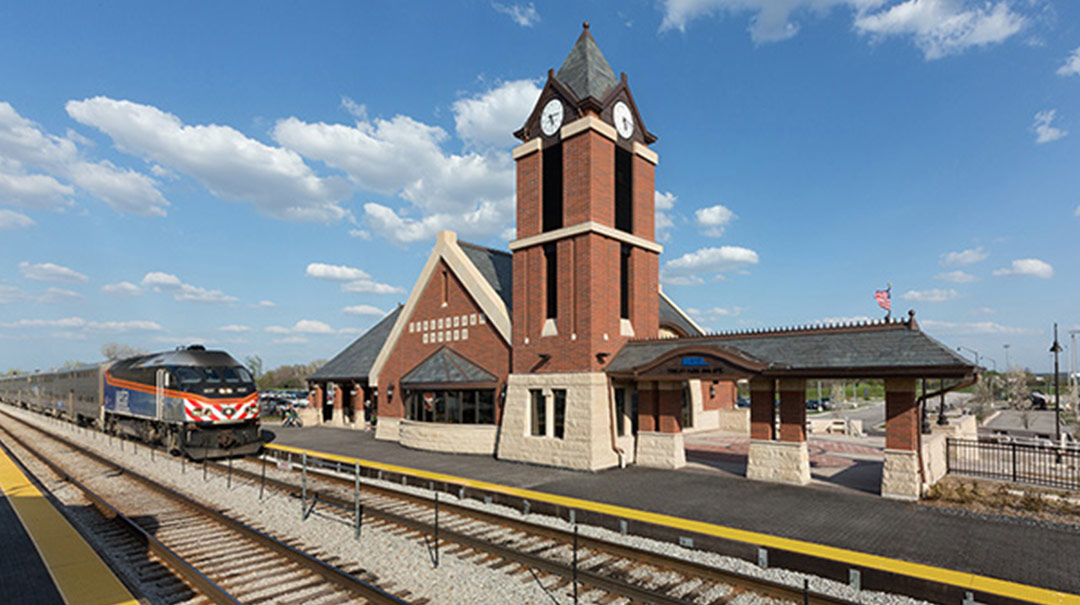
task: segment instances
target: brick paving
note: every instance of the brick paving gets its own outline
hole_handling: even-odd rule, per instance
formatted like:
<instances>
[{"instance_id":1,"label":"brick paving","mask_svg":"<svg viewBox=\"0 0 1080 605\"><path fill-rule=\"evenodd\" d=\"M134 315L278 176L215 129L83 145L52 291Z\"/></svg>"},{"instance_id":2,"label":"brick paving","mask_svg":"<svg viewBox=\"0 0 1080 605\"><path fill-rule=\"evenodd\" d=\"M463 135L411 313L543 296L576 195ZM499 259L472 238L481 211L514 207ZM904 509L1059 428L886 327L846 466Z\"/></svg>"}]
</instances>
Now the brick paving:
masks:
<instances>
[{"instance_id":1,"label":"brick paving","mask_svg":"<svg viewBox=\"0 0 1080 605\"><path fill-rule=\"evenodd\" d=\"M496 460L490 456L446 454L408 449L391 442L376 441L371 433L324 427L310 427L301 429L268 427L266 433L278 443L374 460L545 492L619 505L958 570L1080 594L1080 574L1075 573L1080 556L1080 534L1022 523L959 516L911 503L892 501L873 495L819 485L800 487L750 481L742 477L695 468L673 471L629 467L593 473L572 471Z\"/></svg>"}]
</instances>

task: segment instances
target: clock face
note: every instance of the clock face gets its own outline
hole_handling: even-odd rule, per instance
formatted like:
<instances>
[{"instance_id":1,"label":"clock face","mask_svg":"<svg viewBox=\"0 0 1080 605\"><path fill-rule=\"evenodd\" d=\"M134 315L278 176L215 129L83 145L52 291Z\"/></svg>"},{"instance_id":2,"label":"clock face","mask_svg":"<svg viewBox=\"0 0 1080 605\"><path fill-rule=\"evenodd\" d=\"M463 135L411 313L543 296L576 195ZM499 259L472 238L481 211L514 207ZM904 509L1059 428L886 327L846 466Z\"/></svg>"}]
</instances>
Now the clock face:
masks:
<instances>
[{"instance_id":1,"label":"clock face","mask_svg":"<svg viewBox=\"0 0 1080 605\"><path fill-rule=\"evenodd\" d=\"M561 126L564 112L562 103L557 99L552 99L544 106L541 116L541 129L544 135L550 136L556 133Z\"/></svg>"},{"instance_id":2,"label":"clock face","mask_svg":"<svg viewBox=\"0 0 1080 605\"><path fill-rule=\"evenodd\" d=\"M632 135L634 131L634 120L631 112L628 106L620 100L615 105L613 109L613 119L619 135L623 138L629 139Z\"/></svg>"}]
</instances>

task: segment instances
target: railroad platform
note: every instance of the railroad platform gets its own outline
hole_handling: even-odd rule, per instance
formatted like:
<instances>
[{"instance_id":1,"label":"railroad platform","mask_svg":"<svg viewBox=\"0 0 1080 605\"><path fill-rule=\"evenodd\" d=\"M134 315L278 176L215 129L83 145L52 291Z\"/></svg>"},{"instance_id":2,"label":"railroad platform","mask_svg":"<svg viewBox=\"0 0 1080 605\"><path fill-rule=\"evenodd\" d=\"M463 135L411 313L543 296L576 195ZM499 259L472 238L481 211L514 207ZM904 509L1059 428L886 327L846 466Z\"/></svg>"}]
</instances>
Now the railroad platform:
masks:
<instances>
[{"instance_id":1,"label":"railroad platform","mask_svg":"<svg viewBox=\"0 0 1080 605\"><path fill-rule=\"evenodd\" d=\"M1030 594L1034 602L1047 601L1047 594L1032 587L1080 595L1080 574L1076 573L1080 552L1080 532L1008 520L997 521L961 515L859 492L821 485L801 487L752 481L723 472L696 467L675 471L631 467L595 472L580 472L497 460L489 456L437 453L406 448L396 443L375 440L373 433L329 427L288 428L263 427L275 444L335 454L605 504L609 504L685 520L688 528L698 522L792 540L808 555L831 556L835 549L887 558L882 565L930 580L970 573L980 585L993 586L996 579L1018 584L1011 589L1018 595ZM1078 602L1067 598L1053 602Z\"/></svg>"},{"instance_id":2,"label":"railroad platform","mask_svg":"<svg viewBox=\"0 0 1080 605\"><path fill-rule=\"evenodd\" d=\"M0 449L0 578L0 603L90 605L104 605L137 604L136 600L91 547L42 493L34 483L8 455L4 449Z\"/></svg>"}]
</instances>

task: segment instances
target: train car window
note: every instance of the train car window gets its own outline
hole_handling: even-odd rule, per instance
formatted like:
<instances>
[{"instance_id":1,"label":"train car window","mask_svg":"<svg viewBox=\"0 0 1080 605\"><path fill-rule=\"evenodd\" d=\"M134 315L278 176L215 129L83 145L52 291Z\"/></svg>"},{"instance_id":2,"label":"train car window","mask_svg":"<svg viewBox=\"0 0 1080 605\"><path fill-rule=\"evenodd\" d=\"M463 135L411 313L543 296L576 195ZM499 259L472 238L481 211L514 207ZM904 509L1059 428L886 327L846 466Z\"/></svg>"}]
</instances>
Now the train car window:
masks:
<instances>
[{"instance_id":1,"label":"train car window","mask_svg":"<svg viewBox=\"0 0 1080 605\"><path fill-rule=\"evenodd\" d=\"M202 379L200 373L193 369L185 367L179 367L174 370L174 373L181 385L185 385L198 384Z\"/></svg>"},{"instance_id":2,"label":"train car window","mask_svg":"<svg viewBox=\"0 0 1080 605\"><path fill-rule=\"evenodd\" d=\"M225 367L221 370L227 383L233 384L241 382L242 378L238 373L236 368Z\"/></svg>"},{"instance_id":3,"label":"train car window","mask_svg":"<svg viewBox=\"0 0 1080 605\"><path fill-rule=\"evenodd\" d=\"M254 381L251 375L246 369L241 367L234 368L239 373L241 381L249 383Z\"/></svg>"},{"instance_id":4,"label":"train car window","mask_svg":"<svg viewBox=\"0 0 1080 605\"><path fill-rule=\"evenodd\" d=\"M223 380L220 375L216 369L208 367L202 368L205 378L206 383L219 383Z\"/></svg>"}]
</instances>

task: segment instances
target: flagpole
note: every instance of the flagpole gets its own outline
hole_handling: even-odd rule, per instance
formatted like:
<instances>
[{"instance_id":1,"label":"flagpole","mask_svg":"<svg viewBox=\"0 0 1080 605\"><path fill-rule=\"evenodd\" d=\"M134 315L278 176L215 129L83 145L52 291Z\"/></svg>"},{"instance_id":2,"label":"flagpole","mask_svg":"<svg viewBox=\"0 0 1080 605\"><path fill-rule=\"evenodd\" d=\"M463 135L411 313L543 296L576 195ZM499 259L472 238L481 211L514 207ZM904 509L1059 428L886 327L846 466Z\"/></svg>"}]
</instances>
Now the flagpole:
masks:
<instances>
[{"instance_id":1,"label":"flagpole","mask_svg":"<svg viewBox=\"0 0 1080 605\"><path fill-rule=\"evenodd\" d=\"M887 282L887 287L888 299L890 303L889 307L887 310L886 322L887 321L891 320L891 282Z\"/></svg>"}]
</instances>

